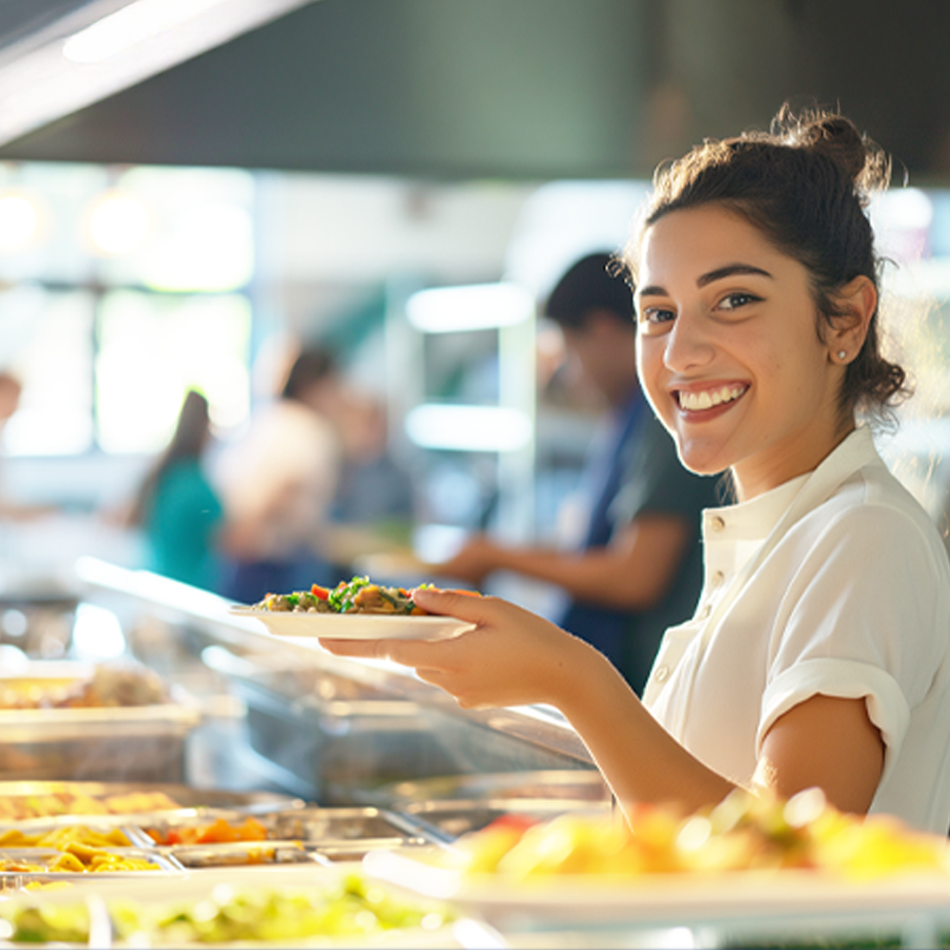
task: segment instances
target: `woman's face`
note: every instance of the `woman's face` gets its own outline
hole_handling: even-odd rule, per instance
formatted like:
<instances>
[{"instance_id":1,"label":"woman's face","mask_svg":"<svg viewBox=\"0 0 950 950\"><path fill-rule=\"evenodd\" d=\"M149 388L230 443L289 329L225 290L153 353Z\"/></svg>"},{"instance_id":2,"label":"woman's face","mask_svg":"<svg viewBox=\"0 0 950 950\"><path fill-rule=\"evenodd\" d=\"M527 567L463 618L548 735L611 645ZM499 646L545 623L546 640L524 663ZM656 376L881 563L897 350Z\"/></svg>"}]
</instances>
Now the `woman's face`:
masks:
<instances>
[{"instance_id":1,"label":"woman's face","mask_svg":"<svg viewBox=\"0 0 950 950\"><path fill-rule=\"evenodd\" d=\"M657 414L676 439L682 463L697 473L714 474L731 467L740 499L748 499L814 469L848 431L842 431L836 401L845 370L818 337L815 306L809 290L808 272L799 262L776 249L757 229L738 215L716 204L671 212L648 229L641 247L637 288L638 363L641 382Z\"/></svg>"}]
</instances>

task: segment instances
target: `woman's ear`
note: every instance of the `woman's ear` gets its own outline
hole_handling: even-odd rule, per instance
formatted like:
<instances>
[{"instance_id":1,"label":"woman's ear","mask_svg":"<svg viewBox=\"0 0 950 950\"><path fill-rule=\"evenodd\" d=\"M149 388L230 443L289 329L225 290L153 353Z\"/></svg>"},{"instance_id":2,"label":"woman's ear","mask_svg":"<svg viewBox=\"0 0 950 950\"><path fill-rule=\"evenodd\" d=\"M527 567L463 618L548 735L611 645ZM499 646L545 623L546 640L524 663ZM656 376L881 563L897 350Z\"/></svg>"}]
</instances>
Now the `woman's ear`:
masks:
<instances>
[{"instance_id":1,"label":"woman's ear","mask_svg":"<svg viewBox=\"0 0 950 950\"><path fill-rule=\"evenodd\" d=\"M857 355L863 345L868 332L870 322L877 308L878 294L874 283L866 276L861 275L855 278L844 286L837 295L838 313L831 319L831 327L826 339L831 360L836 363L850 363Z\"/></svg>"}]
</instances>

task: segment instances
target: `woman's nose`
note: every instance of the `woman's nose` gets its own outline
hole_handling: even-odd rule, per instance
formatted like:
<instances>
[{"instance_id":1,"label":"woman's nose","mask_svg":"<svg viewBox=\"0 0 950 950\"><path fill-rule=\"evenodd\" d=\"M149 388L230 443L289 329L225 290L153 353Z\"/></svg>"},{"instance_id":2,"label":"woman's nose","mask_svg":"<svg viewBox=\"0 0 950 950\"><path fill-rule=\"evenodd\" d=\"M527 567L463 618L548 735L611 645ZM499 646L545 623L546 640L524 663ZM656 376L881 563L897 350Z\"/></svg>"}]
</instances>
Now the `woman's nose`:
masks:
<instances>
[{"instance_id":1,"label":"woman's nose","mask_svg":"<svg viewBox=\"0 0 950 950\"><path fill-rule=\"evenodd\" d=\"M664 353L664 363L670 369L677 372L682 372L704 366L712 359L714 348L713 343L705 327L701 315L683 309L677 317L671 330L667 335Z\"/></svg>"}]
</instances>

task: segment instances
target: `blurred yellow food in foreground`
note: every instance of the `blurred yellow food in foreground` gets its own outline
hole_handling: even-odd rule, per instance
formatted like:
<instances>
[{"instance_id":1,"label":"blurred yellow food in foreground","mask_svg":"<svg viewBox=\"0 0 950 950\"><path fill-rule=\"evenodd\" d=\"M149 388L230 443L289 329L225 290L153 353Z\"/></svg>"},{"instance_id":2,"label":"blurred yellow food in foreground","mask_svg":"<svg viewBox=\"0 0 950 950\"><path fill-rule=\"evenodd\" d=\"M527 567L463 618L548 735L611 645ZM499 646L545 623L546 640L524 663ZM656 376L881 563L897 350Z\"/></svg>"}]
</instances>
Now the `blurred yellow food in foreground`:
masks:
<instances>
[{"instance_id":1,"label":"blurred yellow food in foreground","mask_svg":"<svg viewBox=\"0 0 950 950\"><path fill-rule=\"evenodd\" d=\"M554 874L630 875L735 871L763 869L817 869L852 878L867 878L907 871L950 871L950 847L944 837L915 831L891 816L857 816L845 814L828 805L819 789L810 789L786 801L767 801L738 790L715 807L689 815L669 806L641 806L629 817L565 814L544 823L509 815L459 840L455 862L469 875L489 873L512 879L525 879Z\"/></svg>"}]
</instances>

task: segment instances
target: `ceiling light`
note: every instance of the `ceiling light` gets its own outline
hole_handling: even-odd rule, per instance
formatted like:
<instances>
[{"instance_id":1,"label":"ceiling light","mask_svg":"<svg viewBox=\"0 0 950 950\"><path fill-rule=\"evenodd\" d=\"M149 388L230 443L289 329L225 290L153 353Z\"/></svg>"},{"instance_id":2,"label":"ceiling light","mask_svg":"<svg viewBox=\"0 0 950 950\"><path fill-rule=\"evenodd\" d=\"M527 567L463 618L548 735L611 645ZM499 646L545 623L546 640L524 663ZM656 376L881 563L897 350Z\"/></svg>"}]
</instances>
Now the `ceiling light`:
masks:
<instances>
[{"instance_id":1,"label":"ceiling light","mask_svg":"<svg viewBox=\"0 0 950 950\"><path fill-rule=\"evenodd\" d=\"M27 196L17 193L6 193L0 197L0 250L9 251L19 250L28 246L36 233L38 225L38 215L33 203Z\"/></svg>"},{"instance_id":2,"label":"ceiling light","mask_svg":"<svg viewBox=\"0 0 950 950\"><path fill-rule=\"evenodd\" d=\"M460 451L511 452L526 448L532 440L532 421L526 413L510 407L424 404L414 408L407 414L405 425L407 435L413 443L423 448Z\"/></svg>"},{"instance_id":3,"label":"ceiling light","mask_svg":"<svg viewBox=\"0 0 950 950\"><path fill-rule=\"evenodd\" d=\"M163 33L168 33L189 20L220 4L224 0L136 0L127 6L106 16L71 36L64 42L62 51L65 58L74 63L94 63L103 61Z\"/></svg>"},{"instance_id":4,"label":"ceiling light","mask_svg":"<svg viewBox=\"0 0 950 950\"><path fill-rule=\"evenodd\" d=\"M410 297L406 305L406 312L410 323L421 332L440 333L498 328L519 323L533 316L535 306L533 296L517 283L496 283L436 288L420 291Z\"/></svg>"},{"instance_id":5,"label":"ceiling light","mask_svg":"<svg viewBox=\"0 0 950 950\"><path fill-rule=\"evenodd\" d=\"M118 193L109 193L100 199L91 213L88 225L90 238L97 251L107 255L122 255L135 250L141 246L147 238L151 227L151 218L145 206L136 198Z\"/></svg>"}]
</instances>

